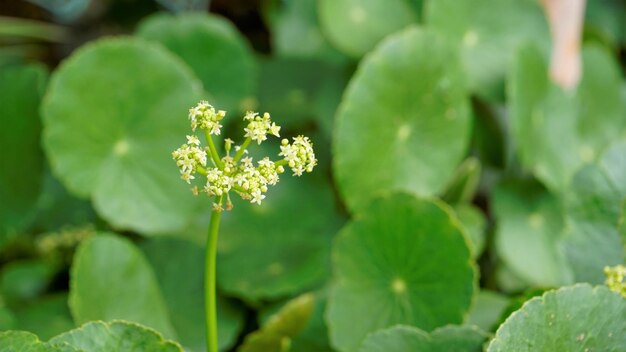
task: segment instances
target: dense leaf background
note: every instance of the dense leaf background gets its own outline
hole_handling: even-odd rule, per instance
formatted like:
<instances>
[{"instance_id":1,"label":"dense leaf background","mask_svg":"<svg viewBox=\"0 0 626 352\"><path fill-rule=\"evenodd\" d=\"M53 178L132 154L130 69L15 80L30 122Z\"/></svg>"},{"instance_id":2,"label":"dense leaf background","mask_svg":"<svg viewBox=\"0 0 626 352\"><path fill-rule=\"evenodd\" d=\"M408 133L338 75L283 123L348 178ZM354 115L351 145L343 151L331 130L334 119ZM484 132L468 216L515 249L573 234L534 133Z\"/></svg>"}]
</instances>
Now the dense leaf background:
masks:
<instances>
[{"instance_id":1,"label":"dense leaf background","mask_svg":"<svg viewBox=\"0 0 626 352\"><path fill-rule=\"evenodd\" d=\"M285 174L260 207L236 200L234 210L223 215L217 255L219 346L222 351L266 352L541 351L626 351L626 298L604 287L603 267L626 263L626 4L619 0L587 0L580 46L582 78L574 89L562 89L550 76L551 29L539 0L78 0L62 1L22 0L0 2L0 352L205 351L203 281L204 245L212 199L191 196L170 155L189 132L187 109L203 98L228 112L223 135L240 141L243 114L249 110L270 112L286 138L304 133L313 140L319 164L314 172L298 179ZM268 142L260 152L278 147Z\"/></svg>"}]
</instances>

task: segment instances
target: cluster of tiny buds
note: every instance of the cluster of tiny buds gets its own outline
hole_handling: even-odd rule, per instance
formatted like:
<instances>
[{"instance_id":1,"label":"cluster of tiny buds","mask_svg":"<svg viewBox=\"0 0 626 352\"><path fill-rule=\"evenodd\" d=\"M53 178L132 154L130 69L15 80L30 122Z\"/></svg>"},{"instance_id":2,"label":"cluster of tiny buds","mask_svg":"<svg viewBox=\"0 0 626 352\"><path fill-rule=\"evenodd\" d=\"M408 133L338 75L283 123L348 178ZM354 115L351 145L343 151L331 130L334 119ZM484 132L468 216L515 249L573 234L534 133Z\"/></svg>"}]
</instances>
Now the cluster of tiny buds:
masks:
<instances>
[{"instance_id":1,"label":"cluster of tiny buds","mask_svg":"<svg viewBox=\"0 0 626 352\"><path fill-rule=\"evenodd\" d=\"M605 267L604 271L606 278L605 282L609 289L620 294L626 298L626 266L620 265L612 267Z\"/></svg>"},{"instance_id":2,"label":"cluster of tiny buds","mask_svg":"<svg viewBox=\"0 0 626 352\"><path fill-rule=\"evenodd\" d=\"M206 101L201 101L198 105L188 110L192 131L199 129L204 132L208 146L202 147L198 137L194 135L187 136L187 143L171 153L180 171L181 178L190 185L198 174L204 176L202 185L194 184L191 190L195 196L203 192L217 199L213 206L214 211L231 210L230 192L234 191L243 199L259 205L264 200L268 187L276 185L287 165L297 177L306 172L311 172L317 163L313 149L313 145L309 138L302 136L295 137L292 144L286 139L282 139L279 156L283 158L273 162L268 156L256 162L248 155L247 147L253 140L260 144L267 139L268 134L279 137L280 127L271 121L270 113L259 114L255 112L247 112L243 119L247 124L244 130L244 142L240 145L235 145L232 139L224 139L225 156L220 157L214 144L212 135L220 135L222 126L220 122L227 114L223 111L218 111ZM225 198L225 209L221 204ZM230 154L234 149L234 155Z\"/></svg>"}]
</instances>

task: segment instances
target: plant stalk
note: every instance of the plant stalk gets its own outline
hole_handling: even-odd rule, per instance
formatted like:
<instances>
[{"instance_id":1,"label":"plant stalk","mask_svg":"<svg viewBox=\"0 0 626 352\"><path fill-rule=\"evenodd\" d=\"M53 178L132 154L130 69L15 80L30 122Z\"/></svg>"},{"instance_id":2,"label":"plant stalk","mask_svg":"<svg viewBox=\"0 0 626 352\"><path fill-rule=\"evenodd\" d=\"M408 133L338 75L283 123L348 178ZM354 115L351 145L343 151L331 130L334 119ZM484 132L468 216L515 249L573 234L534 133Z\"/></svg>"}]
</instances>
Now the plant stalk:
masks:
<instances>
[{"instance_id":1,"label":"plant stalk","mask_svg":"<svg viewBox=\"0 0 626 352\"><path fill-rule=\"evenodd\" d=\"M206 324L207 352L218 352L217 314L216 291L216 251L219 227L221 215L221 211L217 210L213 210L211 215L206 246L205 269L205 314ZM222 197L218 197L217 205L222 203Z\"/></svg>"}]
</instances>

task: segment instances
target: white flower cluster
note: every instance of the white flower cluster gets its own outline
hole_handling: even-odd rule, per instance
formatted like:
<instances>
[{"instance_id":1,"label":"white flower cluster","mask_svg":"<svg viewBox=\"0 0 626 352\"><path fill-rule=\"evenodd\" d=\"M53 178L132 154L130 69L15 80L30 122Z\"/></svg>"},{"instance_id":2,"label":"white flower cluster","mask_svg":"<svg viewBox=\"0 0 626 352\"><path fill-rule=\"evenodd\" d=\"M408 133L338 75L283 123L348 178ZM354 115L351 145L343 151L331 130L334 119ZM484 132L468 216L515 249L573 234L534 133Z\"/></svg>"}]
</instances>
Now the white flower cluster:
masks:
<instances>
[{"instance_id":1,"label":"white flower cluster","mask_svg":"<svg viewBox=\"0 0 626 352\"><path fill-rule=\"evenodd\" d=\"M264 193L268 192L268 185L276 185L279 180L279 174L285 170L282 166L278 166L267 157L258 162L258 167L254 166L252 158L246 157L241 160L238 172L234 177L234 183L238 186L237 193L244 199L249 200L253 203L261 204L261 202L265 197Z\"/></svg>"},{"instance_id":2,"label":"white flower cluster","mask_svg":"<svg viewBox=\"0 0 626 352\"><path fill-rule=\"evenodd\" d=\"M221 196L228 193L233 185L233 178L218 168L212 168L207 170L206 174L207 180L206 185L203 187L206 193L211 196Z\"/></svg>"},{"instance_id":3,"label":"white flower cluster","mask_svg":"<svg viewBox=\"0 0 626 352\"><path fill-rule=\"evenodd\" d=\"M183 145L172 154L175 161L180 170L181 178L188 183L195 179L195 174L200 174L206 177L205 185L195 185L191 191L196 195L202 192L218 198L218 203L214 204L213 208L218 211L223 210L221 200L225 195L226 201L226 209L232 208L229 195L229 191L235 191L240 197L253 203L261 204L269 187L277 184L279 180L279 175L285 171L284 165L288 165L298 177L305 172L311 172L317 161L314 154L311 141L306 137L300 136L296 137L291 145L285 138L282 142L280 155L285 158L275 162L266 157L254 164L252 157L244 156L247 152L246 147L251 141L255 141L259 144L266 140L268 134L279 136L280 127L271 121L269 113L265 113L261 116L255 112L248 112L243 119L249 123L244 129L246 141L237 147L231 139L224 139L224 148L227 156L220 158L213 144L212 135L219 135L221 127L219 122L224 118L225 112L216 110L204 100L195 107L190 110L189 117L191 121L191 126L194 131L199 128L208 132L206 136L209 147L201 148L199 139L195 136L187 136L187 144ZM234 157L229 154L233 148L236 153ZM212 165L207 167L208 159Z\"/></svg>"},{"instance_id":4,"label":"white flower cluster","mask_svg":"<svg viewBox=\"0 0 626 352\"><path fill-rule=\"evenodd\" d=\"M187 144L184 144L172 153L173 158L180 170L181 178L189 184L192 179L195 179L194 174L198 171L199 167L205 167L207 162L207 155L206 151L200 148L200 142L198 138L194 136L187 136Z\"/></svg>"},{"instance_id":5,"label":"white flower cluster","mask_svg":"<svg viewBox=\"0 0 626 352\"><path fill-rule=\"evenodd\" d=\"M301 176L305 172L312 172L313 168L318 164L313 149L313 145L309 138L301 135L293 138L294 141L291 145L287 139L283 139L281 143L279 156L283 156L292 170L294 175Z\"/></svg>"},{"instance_id":6,"label":"white flower cluster","mask_svg":"<svg viewBox=\"0 0 626 352\"><path fill-rule=\"evenodd\" d=\"M194 131L198 128L209 131L210 134L215 135L220 135L222 126L219 122L225 117L226 112L222 110L216 111L213 106L206 101L201 101L199 104L189 110L189 117L192 129Z\"/></svg>"},{"instance_id":7,"label":"white flower cluster","mask_svg":"<svg viewBox=\"0 0 626 352\"><path fill-rule=\"evenodd\" d=\"M280 126L271 121L269 112L264 113L262 117L258 115L258 113L249 111L244 117L244 120L249 121L247 127L244 128L245 133L244 137L249 138L254 141L260 144L267 139L267 133L271 134L277 137L279 137Z\"/></svg>"}]
</instances>

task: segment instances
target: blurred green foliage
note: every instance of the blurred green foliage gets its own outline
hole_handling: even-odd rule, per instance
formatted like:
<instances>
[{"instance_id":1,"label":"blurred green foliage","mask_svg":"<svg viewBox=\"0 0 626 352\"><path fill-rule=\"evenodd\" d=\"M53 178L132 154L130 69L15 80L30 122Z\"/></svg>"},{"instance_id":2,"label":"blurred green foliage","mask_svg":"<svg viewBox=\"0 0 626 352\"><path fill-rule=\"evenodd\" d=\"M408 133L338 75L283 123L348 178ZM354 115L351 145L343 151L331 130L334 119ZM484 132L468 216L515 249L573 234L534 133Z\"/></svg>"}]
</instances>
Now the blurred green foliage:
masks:
<instances>
[{"instance_id":1,"label":"blurred green foliage","mask_svg":"<svg viewBox=\"0 0 626 352\"><path fill-rule=\"evenodd\" d=\"M203 251L211 199L192 196L179 176L170 154L189 130L186 111L202 98L227 112L224 134L240 129L245 111L268 111L282 128L281 136L311 135L320 164L315 172L295 182L285 173L280 187L270 191L262 207L235 200L234 210L224 214L217 252L219 343L221 351L299 352L448 351L626 350L626 300L602 286L604 266L626 263L626 142L626 4L617 0L587 0L581 44L582 79L575 89L564 90L549 79L551 32L539 0L191 0L47 1L32 0L0 3L0 352L31 351L204 351Z\"/></svg>"}]
</instances>

